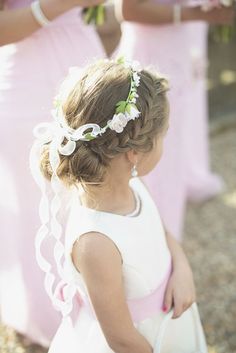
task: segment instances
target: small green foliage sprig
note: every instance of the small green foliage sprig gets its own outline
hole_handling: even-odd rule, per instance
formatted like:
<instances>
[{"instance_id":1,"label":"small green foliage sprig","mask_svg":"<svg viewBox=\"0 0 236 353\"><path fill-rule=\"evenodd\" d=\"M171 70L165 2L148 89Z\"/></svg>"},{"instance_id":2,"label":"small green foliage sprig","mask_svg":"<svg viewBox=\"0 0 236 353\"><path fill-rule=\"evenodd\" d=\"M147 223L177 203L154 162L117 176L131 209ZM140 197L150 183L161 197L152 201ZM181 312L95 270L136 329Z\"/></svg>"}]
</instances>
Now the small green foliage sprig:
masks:
<instances>
[{"instance_id":1,"label":"small green foliage sprig","mask_svg":"<svg viewBox=\"0 0 236 353\"><path fill-rule=\"evenodd\" d=\"M99 5L90 7L84 9L83 15L84 15L83 17L86 24L94 24L98 26L103 25L105 21L105 9L104 5Z\"/></svg>"},{"instance_id":2,"label":"small green foliage sprig","mask_svg":"<svg viewBox=\"0 0 236 353\"><path fill-rule=\"evenodd\" d=\"M213 28L212 35L213 33L213 39L218 42L228 43L233 37L235 35L236 31L236 24L234 20L234 24L230 25L215 25ZM202 4L202 9L205 13L206 12L210 11L216 7L218 8L225 7L234 7L235 9L236 4L236 0L204 0Z\"/></svg>"}]
</instances>

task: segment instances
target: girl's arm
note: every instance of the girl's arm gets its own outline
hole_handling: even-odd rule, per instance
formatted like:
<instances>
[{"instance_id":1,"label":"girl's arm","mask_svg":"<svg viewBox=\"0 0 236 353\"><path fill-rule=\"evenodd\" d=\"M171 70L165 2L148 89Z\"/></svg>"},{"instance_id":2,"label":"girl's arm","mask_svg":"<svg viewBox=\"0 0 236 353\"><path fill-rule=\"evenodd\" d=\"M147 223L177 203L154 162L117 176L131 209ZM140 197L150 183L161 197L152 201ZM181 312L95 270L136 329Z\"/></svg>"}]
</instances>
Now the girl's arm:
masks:
<instances>
[{"instance_id":1,"label":"girl's arm","mask_svg":"<svg viewBox=\"0 0 236 353\"><path fill-rule=\"evenodd\" d=\"M187 258L183 250L183 249L178 241L165 229L167 243L171 253L172 257L172 261L174 266L186 265L188 262Z\"/></svg>"},{"instance_id":2,"label":"girl's arm","mask_svg":"<svg viewBox=\"0 0 236 353\"><path fill-rule=\"evenodd\" d=\"M196 297L194 281L192 271L189 264L188 260L182 248L178 242L171 234L166 231L166 238L167 242L172 258L173 271L167 286L164 302L164 311L168 312L174 305L174 313L173 318L176 318L182 315L182 313L192 305L192 303L196 301Z\"/></svg>"},{"instance_id":3,"label":"girl's arm","mask_svg":"<svg viewBox=\"0 0 236 353\"><path fill-rule=\"evenodd\" d=\"M31 11L30 6L24 8L13 10L4 10L0 11L0 46L11 43L16 42L25 38L40 28L40 26L34 18ZM102 2L102 0L40 0L40 4L43 12L48 19L52 20L67 11L76 6L87 6L97 4Z\"/></svg>"},{"instance_id":4,"label":"girl's arm","mask_svg":"<svg viewBox=\"0 0 236 353\"><path fill-rule=\"evenodd\" d=\"M119 20L124 20L128 21L155 25L168 24L173 23L173 17L174 5L157 4L152 2L148 0L144 1L136 0L115 0L116 8L116 14ZM209 23L216 24L229 24L233 22L235 14L234 8L216 8L208 12L203 12L200 7L189 7L183 6L181 9L181 22L201 20Z\"/></svg>"},{"instance_id":5,"label":"girl's arm","mask_svg":"<svg viewBox=\"0 0 236 353\"><path fill-rule=\"evenodd\" d=\"M115 353L152 353L153 351L151 346L148 342L136 329L133 324L126 301L122 273L122 261L120 253L112 241L107 237L99 233L92 232L82 236L74 245L72 255L73 261L77 269L82 275L87 287L89 295L102 330L109 346Z\"/></svg>"}]
</instances>

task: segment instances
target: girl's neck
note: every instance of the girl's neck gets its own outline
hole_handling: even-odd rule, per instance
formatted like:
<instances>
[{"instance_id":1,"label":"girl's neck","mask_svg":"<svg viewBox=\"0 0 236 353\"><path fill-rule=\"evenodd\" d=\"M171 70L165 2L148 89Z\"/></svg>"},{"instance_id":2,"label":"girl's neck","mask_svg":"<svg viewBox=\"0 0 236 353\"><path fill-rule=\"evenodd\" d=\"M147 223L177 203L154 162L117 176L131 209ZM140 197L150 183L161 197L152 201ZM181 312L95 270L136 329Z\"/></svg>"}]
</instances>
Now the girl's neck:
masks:
<instances>
[{"instance_id":1,"label":"girl's neck","mask_svg":"<svg viewBox=\"0 0 236 353\"><path fill-rule=\"evenodd\" d=\"M113 213L117 214L124 215L131 213L135 209L136 203L135 197L133 192L129 185L129 177L125 178L123 176L121 180L118 174L115 178L107 178L102 185L96 186L89 186L86 191L82 193L80 198L83 206L105 212Z\"/></svg>"}]
</instances>

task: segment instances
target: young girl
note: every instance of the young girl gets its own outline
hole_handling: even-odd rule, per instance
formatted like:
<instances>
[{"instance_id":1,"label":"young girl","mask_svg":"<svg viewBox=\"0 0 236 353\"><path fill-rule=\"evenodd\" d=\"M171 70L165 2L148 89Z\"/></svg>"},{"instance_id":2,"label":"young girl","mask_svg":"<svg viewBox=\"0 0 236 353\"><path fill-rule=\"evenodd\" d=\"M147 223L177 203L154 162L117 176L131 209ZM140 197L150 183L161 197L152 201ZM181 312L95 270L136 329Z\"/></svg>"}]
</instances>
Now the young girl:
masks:
<instances>
[{"instance_id":1,"label":"young girl","mask_svg":"<svg viewBox=\"0 0 236 353\"><path fill-rule=\"evenodd\" d=\"M45 286L54 304L62 313L64 318L51 344L50 353L74 352L93 353L142 353L163 352L174 353L207 352L206 345L195 301L195 293L191 271L181 247L164 229L155 205L138 176L144 176L152 170L161 158L163 141L168 128L167 80L157 74L138 68L137 63L127 64L121 60L117 62L101 61L90 66L77 79L74 72L73 84L67 82L57 100L56 108L53 112L54 122L40 125L35 131L37 138L31 156L31 168L43 192L40 213L42 224L36 239L37 258L40 266L46 273ZM54 235L56 242L54 253L58 271L62 279L54 291L53 286L55 278L50 265L40 252L43 241L48 234ZM62 183L70 188L70 212L66 222L65 247L61 241L62 229L57 217L63 203L65 209L69 205L62 201L63 190ZM50 182L55 194L49 206L45 180L39 170ZM160 347L164 325L169 316L173 316L164 338L164 345ZM61 261L65 253L65 262Z\"/></svg>"}]
</instances>

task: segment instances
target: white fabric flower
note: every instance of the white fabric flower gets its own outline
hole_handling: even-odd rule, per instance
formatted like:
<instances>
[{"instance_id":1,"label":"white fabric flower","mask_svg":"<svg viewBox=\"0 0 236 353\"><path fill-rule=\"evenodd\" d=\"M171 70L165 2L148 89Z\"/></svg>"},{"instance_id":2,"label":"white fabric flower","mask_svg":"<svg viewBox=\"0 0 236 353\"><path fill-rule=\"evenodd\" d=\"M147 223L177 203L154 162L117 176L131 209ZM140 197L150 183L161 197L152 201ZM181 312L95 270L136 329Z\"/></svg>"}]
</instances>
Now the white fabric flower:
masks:
<instances>
[{"instance_id":1,"label":"white fabric flower","mask_svg":"<svg viewBox=\"0 0 236 353\"><path fill-rule=\"evenodd\" d=\"M137 72L134 72L133 75L133 80L136 87L138 87L140 84L140 77Z\"/></svg>"},{"instance_id":2,"label":"white fabric flower","mask_svg":"<svg viewBox=\"0 0 236 353\"><path fill-rule=\"evenodd\" d=\"M130 112L126 112L126 116L128 120L134 120L139 117L140 113L138 109L134 106L132 105L130 108Z\"/></svg>"},{"instance_id":3,"label":"white fabric flower","mask_svg":"<svg viewBox=\"0 0 236 353\"><path fill-rule=\"evenodd\" d=\"M130 67L133 71L140 72L142 69L141 64L137 61L128 60L126 59L123 65L127 68L129 68L130 70Z\"/></svg>"},{"instance_id":4,"label":"white fabric flower","mask_svg":"<svg viewBox=\"0 0 236 353\"><path fill-rule=\"evenodd\" d=\"M115 132L119 133L123 132L124 127L126 126L128 121L126 115L122 113L118 113L120 114L115 114L112 119L108 123L109 128L112 130L117 131Z\"/></svg>"},{"instance_id":5,"label":"white fabric flower","mask_svg":"<svg viewBox=\"0 0 236 353\"><path fill-rule=\"evenodd\" d=\"M140 72L142 68L141 67L140 63L137 61L132 61L131 66L134 72L135 71Z\"/></svg>"}]
</instances>

